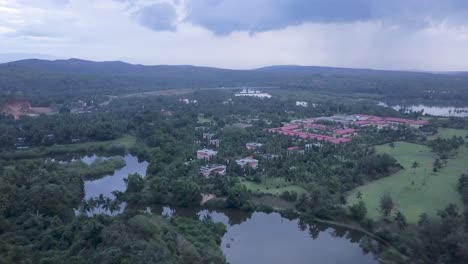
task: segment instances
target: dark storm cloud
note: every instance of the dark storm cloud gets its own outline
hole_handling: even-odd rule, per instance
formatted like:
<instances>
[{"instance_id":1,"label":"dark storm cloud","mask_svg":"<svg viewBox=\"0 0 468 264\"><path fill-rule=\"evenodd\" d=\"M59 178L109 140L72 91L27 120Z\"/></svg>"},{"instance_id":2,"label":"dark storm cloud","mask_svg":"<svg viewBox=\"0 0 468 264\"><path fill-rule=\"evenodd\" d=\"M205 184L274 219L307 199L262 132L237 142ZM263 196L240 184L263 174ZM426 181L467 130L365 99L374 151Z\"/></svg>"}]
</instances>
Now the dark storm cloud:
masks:
<instances>
[{"instance_id":1,"label":"dark storm cloud","mask_svg":"<svg viewBox=\"0 0 468 264\"><path fill-rule=\"evenodd\" d=\"M314 23L343 23L361 21L379 20L410 27L420 27L435 21L443 21L449 19L458 23L466 23L468 0L188 0L186 21L204 27L217 34L223 35L236 31L260 32L284 28L309 22Z\"/></svg>"},{"instance_id":2,"label":"dark storm cloud","mask_svg":"<svg viewBox=\"0 0 468 264\"><path fill-rule=\"evenodd\" d=\"M176 24L177 14L175 8L171 4L167 3L156 3L145 7L136 13L136 17L140 24L155 31L176 31Z\"/></svg>"}]
</instances>

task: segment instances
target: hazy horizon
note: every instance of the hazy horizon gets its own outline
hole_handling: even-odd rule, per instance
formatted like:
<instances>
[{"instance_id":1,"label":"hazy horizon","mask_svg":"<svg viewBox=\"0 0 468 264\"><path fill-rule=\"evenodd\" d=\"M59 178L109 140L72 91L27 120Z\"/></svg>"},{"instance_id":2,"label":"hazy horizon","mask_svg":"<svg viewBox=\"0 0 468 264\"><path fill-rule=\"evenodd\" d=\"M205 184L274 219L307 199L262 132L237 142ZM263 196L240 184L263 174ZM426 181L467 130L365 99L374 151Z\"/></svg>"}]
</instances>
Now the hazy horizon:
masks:
<instances>
[{"instance_id":1,"label":"hazy horizon","mask_svg":"<svg viewBox=\"0 0 468 264\"><path fill-rule=\"evenodd\" d=\"M185 66L200 67L221 69L228 70L256 70L264 68L275 67L308 67L331 68L343 69L362 70L384 71L407 72L436 73L461 73L468 72L468 70L435 71L415 69L381 69L377 68L355 67L348 67L317 65L310 65L288 64L265 65L254 68L237 68L219 67L208 65L184 64L151 64L133 63L128 61L122 60L95 60L79 58L72 57L66 58L59 58L44 54L37 54L37 57L33 56L32 57L20 55L16 58L5 59L3 56L9 54L0 54L0 64L10 63L19 61L28 60L60 61L73 60L80 60L99 63L102 62L120 62L132 65L153 66Z\"/></svg>"}]
</instances>

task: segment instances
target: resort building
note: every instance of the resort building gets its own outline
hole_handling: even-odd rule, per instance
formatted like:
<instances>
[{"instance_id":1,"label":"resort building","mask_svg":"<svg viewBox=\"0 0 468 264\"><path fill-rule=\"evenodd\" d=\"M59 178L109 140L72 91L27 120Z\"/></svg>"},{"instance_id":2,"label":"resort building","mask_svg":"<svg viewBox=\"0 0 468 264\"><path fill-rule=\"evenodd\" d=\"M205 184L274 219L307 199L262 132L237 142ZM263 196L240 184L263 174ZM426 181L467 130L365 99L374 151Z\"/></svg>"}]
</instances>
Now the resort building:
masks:
<instances>
[{"instance_id":1,"label":"resort building","mask_svg":"<svg viewBox=\"0 0 468 264\"><path fill-rule=\"evenodd\" d=\"M250 157L245 158L236 160L236 163L243 168L250 167L254 169L256 169L259 161L250 156Z\"/></svg>"},{"instance_id":2,"label":"resort building","mask_svg":"<svg viewBox=\"0 0 468 264\"><path fill-rule=\"evenodd\" d=\"M210 133L203 133L203 139L206 139L211 140L215 135L216 134Z\"/></svg>"},{"instance_id":3,"label":"resort building","mask_svg":"<svg viewBox=\"0 0 468 264\"><path fill-rule=\"evenodd\" d=\"M213 147L219 148L220 144L220 140L218 139L211 139L213 140L209 140L209 145L211 146L215 146Z\"/></svg>"},{"instance_id":4,"label":"resort building","mask_svg":"<svg viewBox=\"0 0 468 264\"><path fill-rule=\"evenodd\" d=\"M211 164L203 166L200 169L200 173L206 178L210 177L212 175L225 175L227 166L220 164Z\"/></svg>"},{"instance_id":5,"label":"resort building","mask_svg":"<svg viewBox=\"0 0 468 264\"><path fill-rule=\"evenodd\" d=\"M263 144L254 142L251 142L246 144L246 148L249 150L254 150L259 148L263 146Z\"/></svg>"},{"instance_id":6,"label":"resort building","mask_svg":"<svg viewBox=\"0 0 468 264\"><path fill-rule=\"evenodd\" d=\"M217 155L218 152L210 149L206 149L206 148L197 151L197 159L200 159L209 160L213 157Z\"/></svg>"},{"instance_id":7,"label":"resort building","mask_svg":"<svg viewBox=\"0 0 468 264\"><path fill-rule=\"evenodd\" d=\"M308 107L308 102L302 101L296 101L296 106L307 107Z\"/></svg>"},{"instance_id":8,"label":"resort building","mask_svg":"<svg viewBox=\"0 0 468 264\"><path fill-rule=\"evenodd\" d=\"M238 93L235 94L236 97L250 97L267 98L271 98L272 96L270 94L261 92L261 91L248 88L244 88L243 90Z\"/></svg>"}]
</instances>

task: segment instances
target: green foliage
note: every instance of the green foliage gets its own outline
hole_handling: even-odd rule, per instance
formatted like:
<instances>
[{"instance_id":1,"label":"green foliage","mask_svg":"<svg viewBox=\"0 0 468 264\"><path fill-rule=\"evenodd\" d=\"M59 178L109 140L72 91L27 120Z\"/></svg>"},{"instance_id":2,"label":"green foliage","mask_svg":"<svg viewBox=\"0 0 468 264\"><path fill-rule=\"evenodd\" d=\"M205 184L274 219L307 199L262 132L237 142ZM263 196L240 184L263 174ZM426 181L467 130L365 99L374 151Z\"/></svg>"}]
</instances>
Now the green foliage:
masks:
<instances>
[{"instance_id":1,"label":"green foliage","mask_svg":"<svg viewBox=\"0 0 468 264\"><path fill-rule=\"evenodd\" d=\"M389 193L382 195L380 199L380 209L382 214L385 218L389 217L389 216L395 205L393 200Z\"/></svg>"},{"instance_id":2,"label":"green foliage","mask_svg":"<svg viewBox=\"0 0 468 264\"><path fill-rule=\"evenodd\" d=\"M464 145L465 141L462 137L458 137L454 136L453 137L449 139L437 138L436 139L429 142L429 146L431 147L433 151L438 153L441 155L446 155Z\"/></svg>"},{"instance_id":3,"label":"green foliage","mask_svg":"<svg viewBox=\"0 0 468 264\"><path fill-rule=\"evenodd\" d=\"M97 159L92 163L88 165L81 161L75 161L70 163L67 167L70 171L76 174L82 176L86 180L93 180L98 179L106 175L113 174L117 170L123 168L126 164L124 158L116 156L118 157L112 157L108 159Z\"/></svg>"},{"instance_id":4,"label":"green foliage","mask_svg":"<svg viewBox=\"0 0 468 264\"><path fill-rule=\"evenodd\" d=\"M353 204L347 207L349 208L351 217L358 221L361 221L366 217L367 211L366 205L362 199L362 195L359 191L356 196L357 200L358 198L358 203Z\"/></svg>"},{"instance_id":5,"label":"green foliage","mask_svg":"<svg viewBox=\"0 0 468 264\"><path fill-rule=\"evenodd\" d=\"M246 187L240 184L236 184L236 185L229 189L226 203L228 208L240 208L246 205L249 197L248 191L247 191Z\"/></svg>"},{"instance_id":6,"label":"green foliage","mask_svg":"<svg viewBox=\"0 0 468 264\"><path fill-rule=\"evenodd\" d=\"M50 162L24 160L15 162L13 166L2 167L0 171L0 247L0 263L162 263L226 263L219 246L220 239L224 232L224 225L207 221L181 220L174 221L155 216L127 213L121 216L110 216L99 214L89 217L74 215L73 208L77 208L82 195L82 178L75 172L76 168L70 169L69 165ZM101 208L105 210L116 211L120 202L101 196L85 201L81 210L91 212L95 208ZM140 193L144 185L142 177L136 174L129 176L127 183L129 193ZM197 230L196 234L186 230Z\"/></svg>"}]
</instances>

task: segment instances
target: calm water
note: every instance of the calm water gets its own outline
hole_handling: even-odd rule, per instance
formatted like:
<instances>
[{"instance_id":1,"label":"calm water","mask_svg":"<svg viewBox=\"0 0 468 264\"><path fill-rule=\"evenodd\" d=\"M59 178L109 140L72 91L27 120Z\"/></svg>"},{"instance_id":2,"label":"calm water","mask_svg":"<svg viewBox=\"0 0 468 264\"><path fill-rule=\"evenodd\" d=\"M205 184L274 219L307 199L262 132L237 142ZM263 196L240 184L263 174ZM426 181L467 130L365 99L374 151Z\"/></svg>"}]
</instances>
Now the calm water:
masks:
<instances>
[{"instance_id":1,"label":"calm water","mask_svg":"<svg viewBox=\"0 0 468 264\"><path fill-rule=\"evenodd\" d=\"M97 197L102 193L105 197L109 197L113 198L112 191L116 190L121 191L125 191L126 187L124 180L129 174L137 173L143 176L147 175L146 174L146 170L148 166L148 162L144 161L140 163L136 157L129 154L123 157L126 163L125 167L115 171L113 175L107 175L102 178L96 180L88 181L84 181L85 199L93 198ZM82 161L88 164L90 164L96 160L98 156L95 155L91 156L86 156L81 158ZM106 157L98 157L100 158L104 158Z\"/></svg>"},{"instance_id":2,"label":"calm water","mask_svg":"<svg viewBox=\"0 0 468 264\"><path fill-rule=\"evenodd\" d=\"M462 117L468 117L468 107L451 107L429 106L425 105L419 104L421 105L402 106L398 105L390 106L380 101L379 105L387 107L390 107L398 111L402 110L400 109L404 109L407 111L420 112L421 110L425 111L422 113L435 116L442 116L449 117L447 116Z\"/></svg>"},{"instance_id":3,"label":"calm water","mask_svg":"<svg viewBox=\"0 0 468 264\"><path fill-rule=\"evenodd\" d=\"M358 232L322 224L308 224L296 219L287 219L276 213L267 214L260 212L249 213L238 210L225 210L217 212L213 211L192 209L179 209L173 210L167 207L158 206L151 209L152 213L171 216L176 213L181 216L193 218L201 218L209 216L216 222L223 222L228 229L222 240L221 247L229 263L236 264L254 263L259 264L283 264L287 263L296 264L326 263L333 264L374 264L378 263L372 254L367 254L360 248L359 243L363 236ZM138 162L137 158L130 155L125 155L126 166L112 174L95 181L85 181L85 199L96 197L101 194L112 198L111 192L115 190L124 191L126 187L123 179L132 173L146 174L148 162ZM98 156L88 156L80 159L89 164L96 160ZM121 209L125 208L124 204Z\"/></svg>"},{"instance_id":4,"label":"calm water","mask_svg":"<svg viewBox=\"0 0 468 264\"><path fill-rule=\"evenodd\" d=\"M116 170L112 175L106 175L99 179L95 180L90 180L84 181L84 200L100 197L101 193L104 197L114 198L113 191L125 191L126 187L124 180L129 174L137 173L143 176L146 176L146 170L148 166L148 162L144 161L140 163L136 157L130 154L123 156L126 164L123 168ZM126 203L121 203L119 210L112 212L106 210L102 208L96 208L92 211L87 213L88 217L94 214L106 213L104 214L114 215L122 213L126 206ZM80 160L89 165L97 159L107 159L107 157L102 157L95 155L81 157ZM75 209L75 214L79 214L81 212L77 209Z\"/></svg>"},{"instance_id":5,"label":"calm water","mask_svg":"<svg viewBox=\"0 0 468 264\"><path fill-rule=\"evenodd\" d=\"M155 213L161 213L167 215L176 214L187 217L196 217L201 218L207 215L211 216L214 221L224 223L227 227L227 233L223 236L221 247L229 263L236 264L254 263L259 264L282 264L286 263L297 264L325 263L336 264L374 264L378 262L371 253L367 254L360 248L359 243L363 236L358 232L322 224L306 224L297 219L287 219L276 213L267 214L260 212L248 213L237 210L224 210L220 212L215 212L204 210L198 212L191 209L180 209L172 210L166 207L157 209Z\"/></svg>"}]
</instances>

